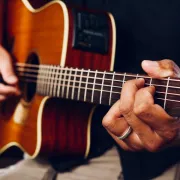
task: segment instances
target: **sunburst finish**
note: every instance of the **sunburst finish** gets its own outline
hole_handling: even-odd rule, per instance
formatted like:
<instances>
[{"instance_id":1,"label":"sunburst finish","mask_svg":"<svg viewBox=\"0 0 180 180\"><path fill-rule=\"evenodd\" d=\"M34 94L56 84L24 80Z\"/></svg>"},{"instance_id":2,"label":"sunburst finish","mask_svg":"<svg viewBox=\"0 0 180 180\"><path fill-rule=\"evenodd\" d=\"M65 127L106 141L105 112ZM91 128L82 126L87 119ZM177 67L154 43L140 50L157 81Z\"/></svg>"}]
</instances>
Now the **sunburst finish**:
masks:
<instances>
[{"instance_id":1,"label":"sunburst finish","mask_svg":"<svg viewBox=\"0 0 180 180\"><path fill-rule=\"evenodd\" d=\"M14 99L10 99L1 106L0 123L0 153L2 153L8 148L14 145L18 146L24 151L34 158L38 155L44 155L48 156L66 154L73 154L87 156L89 151L90 143L90 122L94 107L93 105L53 98L45 97L35 94L33 98L30 102L26 102L24 98ZM106 56L94 53L86 53L79 50L72 49L72 29L73 27L71 10L66 7L65 4L60 1L54 1L39 9L34 10L27 0L14 0L8 2L7 19L7 42L12 43L12 51L10 52L17 61L22 63L26 63L28 56L33 52L38 56L40 64L51 64L65 66L81 67L94 69L107 70L112 70L113 63L112 60L114 58L113 49L109 48L109 54ZM111 46L113 45L113 41L110 42Z\"/></svg>"}]
</instances>

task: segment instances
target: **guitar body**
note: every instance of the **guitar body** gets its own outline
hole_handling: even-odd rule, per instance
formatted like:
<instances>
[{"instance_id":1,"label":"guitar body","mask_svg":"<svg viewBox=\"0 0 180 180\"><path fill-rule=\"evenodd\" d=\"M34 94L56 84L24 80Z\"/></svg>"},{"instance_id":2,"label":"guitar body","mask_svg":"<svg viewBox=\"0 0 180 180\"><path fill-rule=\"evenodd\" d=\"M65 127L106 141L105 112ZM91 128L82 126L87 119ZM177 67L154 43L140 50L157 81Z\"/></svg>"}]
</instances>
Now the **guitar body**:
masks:
<instances>
[{"instance_id":1,"label":"guitar body","mask_svg":"<svg viewBox=\"0 0 180 180\"><path fill-rule=\"evenodd\" d=\"M29 83L20 83L23 94L20 98L12 98L1 105L0 122L0 153L2 153L11 146L18 146L31 157L34 158L39 155L47 156L60 155L65 155L88 156L91 143L90 135L91 129L91 119L95 108L94 105L86 103L42 96L35 93L36 87ZM59 1L54 1L40 8L35 10L27 0L14 0L7 3L6 36L7 44L10 52L16 61L22 63L32 63L55 65L82 68L89 68L95 70L113 70L115 49L115 27L113 18L110 14L106 14L109 26L109 38L108 53L104 54L96 52L92 52L79 49L72 46L74 39L74 30L75 26L73 12L72 8L67 8L63 2Z\"/></svg>"}]
</instances>

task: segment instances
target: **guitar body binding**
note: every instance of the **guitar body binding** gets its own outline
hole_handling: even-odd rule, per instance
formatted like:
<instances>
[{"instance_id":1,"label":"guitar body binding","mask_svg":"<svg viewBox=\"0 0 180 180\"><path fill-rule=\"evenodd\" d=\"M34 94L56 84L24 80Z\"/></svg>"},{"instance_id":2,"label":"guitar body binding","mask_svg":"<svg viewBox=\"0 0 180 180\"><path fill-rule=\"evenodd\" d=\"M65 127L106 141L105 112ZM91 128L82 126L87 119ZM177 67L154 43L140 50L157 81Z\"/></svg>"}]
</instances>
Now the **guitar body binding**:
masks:
<instances>
[{"instance_id":1,"label":"guitar body binding","mask_svg":"<svg viewBox=\"0 0 180 180\"><path fill-rule=\"evenodd\" d=\"M39 156L51 157L52 156L67 155L88 157L91 141L90 137L91 129L91 121L95 106L91 104L76 101L54 98L47 96L43 96L35 93L35 89L37 89L37 85L32 85L32 83L24 83L20 86L23 92L21 98L12 98L2 104L2 109L9 109L0 113L0 134L1 138L0 145L0 153L2 153L11 146L18 146L32 158ZM57 0L47 4L39 9L34 9L27 0L14 0L8 2L7 27L7 42L14 38L13 48L11 53L18 63L25 63L55 65L83 68L88 68L102 70L113 70L115 51L115 24L112 15L107 13L103 15L107 18L108 35L102 37L105 42L108 36L108 45L104 48L97 51L93 51L94 45L92 41L92 48L80 48L73 46L75 37L74 31L75 27L74 13L73 9L69 8L62 2ZM96 14L98 12L92 12Z\"/></svg>"}]
</instances>

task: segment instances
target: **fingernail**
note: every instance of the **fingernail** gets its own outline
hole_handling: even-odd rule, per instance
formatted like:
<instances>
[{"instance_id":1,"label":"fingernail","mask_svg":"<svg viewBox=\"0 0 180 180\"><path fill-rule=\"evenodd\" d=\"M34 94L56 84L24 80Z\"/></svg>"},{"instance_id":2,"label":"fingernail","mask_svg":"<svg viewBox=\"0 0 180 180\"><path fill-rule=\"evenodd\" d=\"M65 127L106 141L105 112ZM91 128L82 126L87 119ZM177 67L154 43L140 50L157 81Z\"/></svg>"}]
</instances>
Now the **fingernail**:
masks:
<instances>
[{"instance_id":1,"label":"fingernail","mask_svg":"<svg viewBox=\"0 0 180 180\"><path fill-rule=\"evenodd\" d=\"M16 83L17 81L17 80L16 76L9 76L8 78L8 82L11 83Z\"/></svg>"},{"instance_id":2,"label":"fingernail","mask_svg":"<svg viewBox=\"0 0 180 180\"><path fill-rule=\"evenodd\" d=\"M145 65L146 67L150 66L154 68L157 68L159 66L157 62L158 61L145 60L142 62L144 67Z\"/></svg>"},{"instance_id":3,"label":"fingernail","mask_svg":"<svg viewBox=\"0 0 180 180\"><path fill-rule=\"evenodd\" d=\"M144 81L144 78L137 78L137 81L141 82Z\"/></svg>"},{"instance_id":4,"label":"fingernail","mask_svg":"<svg viewBox=\"0 0 180 180\"><path fill-rule=\"evenodd\" d=\"M140 86L144 84L145 82L146 81L142 78L138 78L136 81L137 85Z\"/></svg>"}]
</instances>

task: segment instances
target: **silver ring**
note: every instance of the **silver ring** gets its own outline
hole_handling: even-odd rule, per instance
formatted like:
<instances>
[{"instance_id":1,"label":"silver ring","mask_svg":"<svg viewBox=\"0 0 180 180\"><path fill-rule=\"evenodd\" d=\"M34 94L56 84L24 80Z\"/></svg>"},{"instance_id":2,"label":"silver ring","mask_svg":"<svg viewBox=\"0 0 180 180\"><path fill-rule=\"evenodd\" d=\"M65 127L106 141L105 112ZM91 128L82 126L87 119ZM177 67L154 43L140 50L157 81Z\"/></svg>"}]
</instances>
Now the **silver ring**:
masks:
<instances>
[{"instance_id":1,"label":"silver ring","mask_svg":"<svg viewBox=\"0 0 180 180\"><path fill-rule=\"evenodd\" d=\"M132 131L132 128L129 126L124 132L121 136L118 137L118 139L123 140L129 136Z\"/></svg>"}]
</instances>

